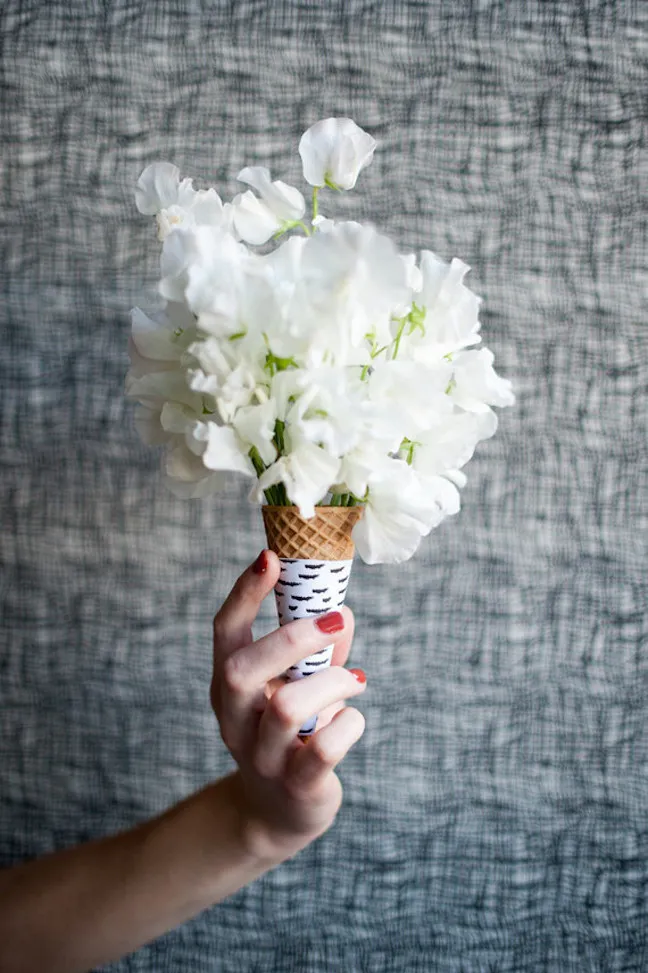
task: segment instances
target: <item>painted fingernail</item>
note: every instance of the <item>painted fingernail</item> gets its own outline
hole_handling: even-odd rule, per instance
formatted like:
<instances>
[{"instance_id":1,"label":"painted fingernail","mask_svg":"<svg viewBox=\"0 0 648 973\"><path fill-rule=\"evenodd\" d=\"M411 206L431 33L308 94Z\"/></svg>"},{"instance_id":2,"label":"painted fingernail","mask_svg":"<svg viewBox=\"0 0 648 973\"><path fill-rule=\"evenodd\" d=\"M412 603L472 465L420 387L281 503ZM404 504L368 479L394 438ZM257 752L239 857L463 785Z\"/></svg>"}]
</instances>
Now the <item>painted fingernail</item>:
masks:
<instances>
[{"instance_id":1,"label":"painted fingernail","mask_svg":"<svg viewBox=\"0 0 648 973\"><path fill-rule=\"evenodd\" d=\"M337 611L333 611L315 619L316 626L325 634L330 634L341 631L344 627L344 619L341 613Z\"/></svg>"},{"instance_id":2,"label":"painted fingernail","mask_svg":"<svg viewBox=\"0 0 648 973\"><path fill-rule=\"evenodd\" d=\"M252 567L253 572L259 575L263 574L267 570L268 564L268 555L266 550L263 550L259 555Z\"/></svg>"},{"instance_id":3,"label":"painted fingernail","mask_svg":"<svg viewBox=\"0 0 648 973\"><path fill-rule=\"evenodd\" d=\"M366 674L363 669L357 668L353 668L348 671L356 678L356 680L361 684L365 684L367 680Z\"/></svg>"}]
</instances>

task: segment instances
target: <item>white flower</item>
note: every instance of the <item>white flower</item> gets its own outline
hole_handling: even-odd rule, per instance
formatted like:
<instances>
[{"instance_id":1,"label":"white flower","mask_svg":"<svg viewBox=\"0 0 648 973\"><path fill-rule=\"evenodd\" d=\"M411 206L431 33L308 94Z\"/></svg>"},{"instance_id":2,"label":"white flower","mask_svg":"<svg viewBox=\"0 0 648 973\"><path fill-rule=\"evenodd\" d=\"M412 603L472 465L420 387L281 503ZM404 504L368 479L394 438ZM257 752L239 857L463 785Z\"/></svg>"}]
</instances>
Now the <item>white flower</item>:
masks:
<instances>
[{"instance_id":1,"label":"white flower","mask_svg":"<svg viewBox=\"0 0 648 973\"><path fill-rule=\"evenodd\" d=\"M367 395L376 406L388 406L402 431L402 435L412 436L434 424L441 415L452 413L453 406L445 392L452 375L451 365L441 360L434 366L426 366L418 362L394 360L386 361L380 359L374 366L367 380Z\"/></svg>"},{"instance_id":2,"label":"white flower","mask_svg":"<svg viewBox=\"0 0 648 973\"><path fill-rule=\"evenodd\" d=\"M189 387L193 390L210 396L213 401L213 411L217 409L223 422L231 422L239 408L249 405L256 393L259 385L266 378L259 364L249 359L243 354L238 354L233 342L222 342L210 336L202 340L194 342L188 349L188 357L200 367L188 367L187 376Z\"/></svg>"},{"instance_id":3,"label":"white flower","mask_svg":"<svg viewBox=\"0 0 648 973\"><path fill-rule=\"evenodd\" d=\"M134 424L142 442L147 445L154 446L165 444L172 438L170 434L163 429L161 423L161 410L138 404L135 409L134 416Z\"/></svg>"},{"instance_id":4,"label":"white flower","mask_svg":"<svg viewBox=\"0 0 648 973\"><path fill-rule=\"evenodd\" d=\"M419 290L413 294L413 302L424 311L423 327L413 329L411 335L403 339L402 347L405 353L424 361L432 361L482 341L478 333L480 325L478 317L481 299L463 284L463 279L470 268L460 260L454 259L448 264L429 251L422 251L420 263L421 284Z\"/></svg>"},{"instance_id":5,"label":"white flower","mask_svg":"<svg viewBox=\"0 0 648 973\"><path fill-rule=\"evenodd\" d=\"M273 234L301 220L305 211L305 202L301 192L281 181L271 181L269 169L261 166L243 168L238 176L239 180L253 187L260 195L260 199L249 191L239 195L233 200L233 219L236 230L242 239L251 244L258 245L265 243Z\"/></svg>"},{"instance_id":6,"label":"white flower","mask_svg":"<svg viewBox=\"0 0 648 973\"><path fill-rule=\"evenodd\" d=\"M212 470L239 472L249 476L255 476L254 469L241 441L233 429L228 426L222 426L212 421L195 423L191 430L191 440L187 438L188 447L202 457L202 462L207 469Z\"/></svg>"},{"instance_id":7,"label":"white flower","mask_svg":"<svg viewBox=\"0 0 648 973\"><path fill-rule=\"evenodd\" d=\"M369 491L362 519L355 525L352 536L359 554L366 563L400 563L412 556L424 536L446 516L456 513L459 509L459 495L455 486L443 477L421 479L405 461L393 459L384 462L369 479Z\"/></svg>"},{"instance_id":8,"label":"white flower","mask_svg":"<svg viewBox=\"0 0 648 973\"><path fill-rule=\"evenodd\" d=\"M341 222L326 233L318 234L307 240L301 255L300 276L295 304L300 317L292 319L301 332L308 334L309 347L327 351L338 364L364 364L367 359L366 335L377 348L391 341L390 325L393 309L408 301L410 292L407 286L406 267L391 241L371 227L352 222ZM362 349L361 354L353 353L353 349Z\"/></svg>"},{"instance_id":9,"label":"white flower","mask_svg":"<svg viewBox=\"0 0 648 973\"><path fill-rule=\"evenodd\" d=\"M176 496L182 499L200 498L211 495L224 487L228 479L225 473L221 472L213 473L206 469L201 458L193 453L187 446L184 441L178 441L163 459L163 467L167 488Z\"/></svg>"},{"instance_id":10,"label":"white flower","mask_svg":"<svg viewBox=\"0 0 648 973\"><path fill-rule=\"evenodd\" d=\"M189 226L199 224L219 226L227 222L227 214L219 196L213 188L199 191L193 190L192 179L186 178L180 182L180 170L174 165L165 162L152 164L145 168L139 178L135 191L136 205L140 212L146 215L155 215L157 219L159 240L163 241L172 230L180 226Z\"/></svg>"},{"instance_id":11,"label":"white flower","mask_svg":"<svg viewBox=\"0 0 648 973\"><path fill-rule=\"evenodd\" d=\"M176 230L167 237L164 243L161 258L162 279L160 283L160 292L167 300L185 303L195 315L207 313L220 320L232 323L232 331L237 327L238 314L245 286L245 265L253 258L246 249L223 230L213 227L197 226L192 228Z\"/></svg>"},{"instance_id":12,"label":"white flower","mask_svg":"<svg viewBox=\"0 0 648 973\"><path fill-rule=\"evenodd\" d=\"M143 368L140 358L149 359L155 363L168 362L179 362L184 351L195 336L195 317L184 304L168 303L165 311L148 315L139 308L133 308L131 312L132 329L131 333L135 352L139 356L138 363ZM135 358L131 351L131 359Z\"/></svg>"},{"instance_id":13,"label":"white flower","mask_svg":"<svg viewBox=\"0 0 648 973\"><path fill-rule=\"evenodd\" d=\"M423 476L445 474L449 471L460 470L471 458L478 443L494 435L498 424L497 416L489 409L483 413L458 412L445 416L430 429L419 434L412 450L412 467Z\"/></svg>"},{"instance_id":14,"label":"white flower","mask_svg":"<svg viewBox=\"0 0 648 973\"><path fill-rule=\"evenodd\" d=\"M299 152L302 160L304 178L311 185L317 187L328 185L333 188L349 190L354 187L360 171L371 162L376 145L376 141L349 118L329 118L316 123L307 130L301 138L299 145Z\"/></svg>"},{"instance_id":15,"label":"white flower","mask_svg":"<svg viewBox=\"0 0 648 973\"><path fill-rule=\"evenodd\" d=\"M488 407L493 405L502 407L514 405L515 400L511 382L497 375L492 366L494 355L487 347L479 350L463 351L452 358L453 377L449 394L452 401L465 410L471 412L484 413L490 411Z\"/></svg>"},{"instance_id":16,"label":"white flower","mask_svg":"<svg viewBox=\"0 0 648 973\"><path fill-rule=\"evenodd\" d=\"M199 415L202 411L202 396L191 390L187 382L183 371L175 370L166 370L146 373L142 375L134 375L131 370L126 377L126 395L151 408L162 408L165 403L169 401L185 405Z\"/></svg>"},{"instance_id":17,"label":"white flower","mask_svg":"<svg viewBox=\"0 0 648 973\"><path fill-rule=\"evenodd\" d=\"M289 500L298 507L302 517L306 519L313 517L315 513L315 504L322 500L332 483L336 482L340 464L339 460L329 454L323 449L305 440L289 446L288 454L281 457L261 475L252 493L252 497L258 502L262 501L264 490L278 483L284 483Z\"/></svg>"},{"instance_id":18,"label":"white flower","mask_svg":"<svg viewBox=\"0 0 648 973\"><path fill-rule=\"evenodd\" d=\"M342 457L340 466L338 482L333 486L333 493L351 493L360 500L364 498L367 492L370 480L378 468L385 463L390 450L385 448L381 441L373 441L368 437L365 441L360 443L355 449L351 450ZM398 435L398 441L402 440L402 436Z\"/></svg>"},{"instance_id":19,"label":"white flower","mask_svg":"<svg viewBox=\"0 0 648 973\"><path fill-rule=\"evenodd\" d=\"M144 442L166 446L164 465L167 484L178 497L203 497L219 489L232 472L254 478L251 498L261 503L266 491L295 505L309 519L328 494L350 494L366 508L353 533L359 554L369 563L403 561L414 553L422 537L459 509L465 467L479 441L494 434L498 423L491 406L513 404L511 383L495 374L491 352L469 349L479 343L479 298L463 284L468 267L457 259L447 264L429 251L404 255L371 225L335 221L317 213L318 188L351 189L373 156L376 141L348 118L328 118L310 127L299 144L305 178L313 187L313 233L304 223L304 196L260 166L244 167L237 177L249 187L224 206L214 189L197 192L172 164L147 166L137 183L136 200L140 212L156 217L162 246L160 292L168 303L160 313L133 309L126 393L137 402L135 424ZM302 231L262 254L251 250L299 226Z\"/></svg>"},{"instance_id":20,"label":"white flower","mask_svg":"<svg viewBox=\"0 0 648 973\"><path fill-rule=\"evenodd\" d=\"M249 405L238 409L232 423L241 440L249 447L254 447L258 452L261 459L266 466L272 465L277 457L277 451L272 441L274 435L277 416L276 402L269 400L258 405Z\"/></svg>"}]
</instances>

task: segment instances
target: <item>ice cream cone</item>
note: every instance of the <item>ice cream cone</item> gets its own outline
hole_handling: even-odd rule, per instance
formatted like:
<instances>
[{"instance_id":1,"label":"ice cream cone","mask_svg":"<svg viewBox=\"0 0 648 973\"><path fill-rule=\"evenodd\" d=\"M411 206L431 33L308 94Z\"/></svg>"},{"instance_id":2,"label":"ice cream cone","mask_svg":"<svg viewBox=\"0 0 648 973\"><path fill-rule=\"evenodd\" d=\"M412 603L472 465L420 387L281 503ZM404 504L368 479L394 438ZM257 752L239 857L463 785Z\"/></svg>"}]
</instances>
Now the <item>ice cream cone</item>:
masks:
<instances>
[{"instance_id":1,"label":"ice cream cone","mask_svg":"<svg viewBox=\"0 0 648 973\"><path fill-rule=\"evenodd\" d=\"M354 548L350 533L362 514L363 507L316 507L315 517L307 520L301 517L297 507L285 506L263 506L262 510L268 545L279 557L281 562L281 575L274 590L280 626L298 618L312 617L339 609L344 603L353 560ZM330 666L333 649L330 645L293 666L285 674L290 680L298 680ZM300 730L300 737L310 736L315 730L317 719L315 714Z\"/></svg>"}]
</instances>

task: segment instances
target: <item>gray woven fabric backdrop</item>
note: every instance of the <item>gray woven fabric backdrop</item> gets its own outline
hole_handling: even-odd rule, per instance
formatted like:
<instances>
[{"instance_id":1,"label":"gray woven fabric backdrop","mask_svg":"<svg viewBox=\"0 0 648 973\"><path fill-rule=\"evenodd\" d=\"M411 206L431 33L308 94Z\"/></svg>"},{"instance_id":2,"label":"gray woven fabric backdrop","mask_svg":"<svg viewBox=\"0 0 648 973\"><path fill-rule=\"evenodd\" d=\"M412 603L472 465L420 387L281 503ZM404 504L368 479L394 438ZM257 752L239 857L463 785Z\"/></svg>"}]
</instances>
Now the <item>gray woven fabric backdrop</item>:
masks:
<instances>
[{"instance_id":1,"label":"gray woven fabric backdrop","mask_svg":"<svg viewBox=\"0 0 648 973\"><path fill-rule=\"evenodd\" d=\"M300 856L222 904L110 969L118 972L357 973L636 971L648 969L648 635L646 563L648 342L647 337L646 105L648 5L622 0L292 3L118 0L114 3L8 0L2 6L2 342L0 356L3 575L0 668L0 854L5 864L142 820L231 767L208 708L211 617L236 576L264 544L259 516L236 481L219 500L180 502L162 492L156 455L138 443L123 393L130 306L154 297L157 263L152 227L133 207L132 186L145 163L166 158L231 199L242 164L266 164L277 178L300 184L297 138L310 123L331 114L348 114L380 140L380 150L353 193L328 204L339 214L373 220L405 249L424 246L473 265L472 287L484 296L483 333L500 372L514 381L519 400L469 466L462 512L428 537L415 559L396 569L356 567L349 594L359 627L351 661L368 671L366 735L343 766L346 802L333 830ZM273 624L269 603L258 631Z\"/></svg>"}]
</instances>

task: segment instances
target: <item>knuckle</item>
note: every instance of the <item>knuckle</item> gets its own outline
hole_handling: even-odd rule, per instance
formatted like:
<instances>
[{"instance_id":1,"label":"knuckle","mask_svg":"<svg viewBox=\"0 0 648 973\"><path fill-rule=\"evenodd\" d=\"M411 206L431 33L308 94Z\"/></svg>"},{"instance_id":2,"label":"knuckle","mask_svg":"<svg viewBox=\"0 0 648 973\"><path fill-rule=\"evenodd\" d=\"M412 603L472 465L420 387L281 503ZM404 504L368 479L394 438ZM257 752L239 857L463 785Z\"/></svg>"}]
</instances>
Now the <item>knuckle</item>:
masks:
<instances>
[{"instance_id":1,"label":"knuckle","mask_svg":"<svg viewBox=\"0 0 648 973\"><path fill-rule=\"evenodd\" d=\"M222 677L224 685L230 694L238 694L243 692L245 688L246 678L236 652L225 659L222 666Z\"/></svg>"},{"instance_id":2,"label":"knuckle","mask_svg":"<svg viewBox=\"0 0 648 973\"><path fill-rule=\"evenodd\" d=\"M292 648L298 648L303 642L303 634L300 635L301 626L299 626L294 622L286 625L280 630L286 643Z\"/></svg>"},{"instance_id":3,"label":"knuckle","mask_svg":"<svg viewBox=\"0 0 648 973\"><path fill-rule=\"evenodd\" d=\"M318 763L323 768L330 768L336 763L335 758L330 749L322 739L315 735L309 744L312 759Z\"/></svg>"},{"instance_id":4,"label":"knuckle","mask_svg":"<svg viewBox=\"0 0 648 973\"><path fill-rule=\"evenodd\" d=\"M287 685L278 689L274 694L268 704L267 709L267 713L272 722L282 730L290 730L300 722L300 717L296 707L292 692L290 692L293 686Z\"/></svg>"}]
</instances>

